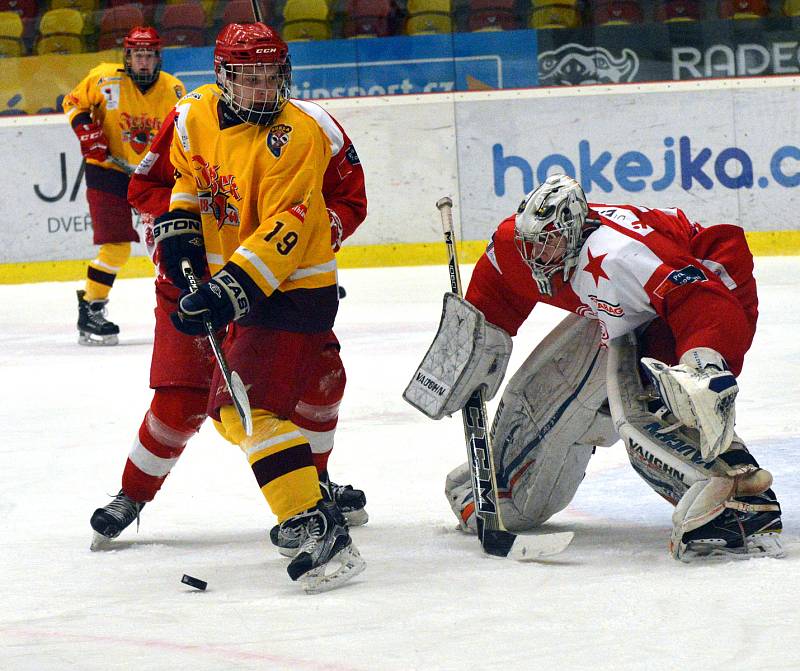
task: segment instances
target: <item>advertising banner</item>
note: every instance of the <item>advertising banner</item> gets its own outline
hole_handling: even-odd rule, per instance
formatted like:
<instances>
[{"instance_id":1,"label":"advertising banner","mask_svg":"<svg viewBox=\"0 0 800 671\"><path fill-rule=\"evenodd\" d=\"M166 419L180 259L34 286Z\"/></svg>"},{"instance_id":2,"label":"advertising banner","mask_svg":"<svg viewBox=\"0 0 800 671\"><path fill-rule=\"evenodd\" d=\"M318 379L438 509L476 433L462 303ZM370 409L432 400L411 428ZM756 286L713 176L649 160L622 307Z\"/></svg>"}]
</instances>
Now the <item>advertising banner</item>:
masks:
<instances>
[{"instance_id":1,"label":"advertising banner","mask_svg":"<svg viewBox=\"0 0 800 671\"><path fill-rule=\"evenodd\" d=\"M732 222L757 232L800 230L800 114L764 112L794 109L800 90L800 78L707 82L702 90L692 83L601 86L328 100L322 103L341 122L353 140L365 170L369 206L367 220L346 245L365 246L441 242L441 225L434 204L443 195L452 195L458 207L454 210L463 240L486 240L500 220L513 213L524 194L553 172L565 172L578 178L592 202L638 204L653 207L681 207L691 219L704 223ZM0 122L0 141L13 168L6 170L0 188L0 264L92 258L94 250L80 157L75 137L62 117L13 118Z\"/></svg>"},{"instance_id":2,"label":"advertising banner","mask_svg":"<svg viewBox=\"0 0 800 671\"><path fill-rule=\"evenodd\" d=\"M79 83L94 67L103 62L122 63L122 54L120 50L110 50L101 52L66 56L55 54L17 58L3 58L0 62L0 113L5 114L23 113L34 114L61 112L61 99Z\"/></svg>"},{"instance_id":3,"label":"advertising banner","mask_svg":"<svg viewBox=\"0 0 800 671\"><path fill-rule=\"evenodd\" d=\"M310 99L514 88L525 88L537 85L536 52L537 31L524 30L499 33L464 33L373 39L290 43L290 53L293 64L293 97ZM178 76L189 89L214 81L213 66L213 48L167 50L164 54L164 69Z\"/></svg>"},{"instance_id":4,"label":"advertising banner","mask_svg":"<svg viewBox=\"0 0 800 671\"><path fill-rule=\"evenodd\" d=\"M507 94L499 93L484 101L469 101L474 94L464 94L456 109L463 236L467 239L485 239L499 220L513 213L524 194L543 181L550 172L566 172L580 181L590 201L684 208L690 218L703 223L734 222L749 230L765 231L800 228L798 211L800 178L800 116L796 114L765 114L765 110L788 110L797 105L798 87L711 88L700 92L678 84L668 91L656 84L643 87L613 87L613 95L597 95L596 87L558 91L529 91L501 100Z\"/></svg>"},{"instance_id":5,"label":"advertising banner","mask_svg":"<svg viewBox=\"0 0 800 671\"><path fill-rule=\"evenodd\" d=\"M575 30L539 30L538 41L539 86L576 85L603 83L607 84L791 74L800 73L800 18L779 17L757 20L712 20L708 21L589 27Z\"/></svg>"}]
</instances>

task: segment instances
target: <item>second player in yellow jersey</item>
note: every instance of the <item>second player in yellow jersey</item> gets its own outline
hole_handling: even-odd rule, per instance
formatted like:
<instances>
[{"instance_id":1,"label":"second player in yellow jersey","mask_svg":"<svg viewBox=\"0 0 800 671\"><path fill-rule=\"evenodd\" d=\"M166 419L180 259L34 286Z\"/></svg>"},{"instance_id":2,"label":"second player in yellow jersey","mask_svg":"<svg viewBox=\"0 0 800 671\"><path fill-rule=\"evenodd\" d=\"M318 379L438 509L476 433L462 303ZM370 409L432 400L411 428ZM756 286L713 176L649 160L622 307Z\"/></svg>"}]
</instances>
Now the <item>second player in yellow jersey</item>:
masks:
<instances>
[{"instance_id":1,"label":"second player in yellow jersey","mask_svg":"<svg viewBox=\"0 0 800 671\"><path fill-rule=\"evenodd\" d=\"M131 243L139 240L133 227L130 208L127 201L128 175L145 155L164 118L185 92L179 79L161 71L161 40L154 28L134 27L124 39L124 64L104 63L94 68L64 99L63 108L80 143L81 152L85 159L86 194L92 220L94 244L101 245L96 258L89 263L85 288L78 292L79 319L78 317L79 343L110 345L117 344L119 327L105 317L105 309L114 280L131 255Z\"/></svg>"}]
</instances>

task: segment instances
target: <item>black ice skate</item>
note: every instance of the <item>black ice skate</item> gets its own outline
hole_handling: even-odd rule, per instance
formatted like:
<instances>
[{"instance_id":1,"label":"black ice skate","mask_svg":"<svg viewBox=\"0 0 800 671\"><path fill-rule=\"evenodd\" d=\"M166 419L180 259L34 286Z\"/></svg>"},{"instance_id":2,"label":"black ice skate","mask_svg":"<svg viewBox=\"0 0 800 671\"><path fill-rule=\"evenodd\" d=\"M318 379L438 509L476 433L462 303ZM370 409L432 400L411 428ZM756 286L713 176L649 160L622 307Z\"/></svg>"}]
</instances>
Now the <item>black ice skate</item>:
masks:
<instances>
[{"instance_id":1,"label":"black ice skate","mask_svg":"<svg viewBox=\"0 0 800 671\"><path fill-rule=\"evenodd\" d=\"M729 507L720 515L701 527L685 533L680 540L681 546L680 559L687 562L700 557L723 556L735 558L747 558L763 556L774 557L783 557L784 553L779 537L782 527L780 506L772 490L768 489L764 494L737 497L728 503Z\"/></svg>"},{"instance_id":2,"label":"black ice skate","mask_svg":"<svg viewBox=\"0 0 800 671\"><path fill-rule=\"evenodd\" d=\"M79 332L79 344L86 345L118 345L119 326L106 319L106 310L107 300L100 300L88 301L84 299L85 290L78 290L77 293L79 313L77 325Z\"/></svg>"},{"instance_id":3,"label":"black ice skate","mask_svg":"<svg viewBox=\"0 0 800 671\"><path fill-rule=\"evenodd\" d=\"M348 526L360 526L366 524L369 518L365 509L366 499L364 492L354 488L350 485L339 485L330 481L326 471L320 477L320 489L324 501L334 501L343 515ZM275 525L270 531L270 539L282 555L288 557L294 557L305 538L305 526L297 522L295 518L291 518L280 525Z\"/></svg>"},{"instance_id":4,"label":"black ice skate","mask_svg":"<svg viewBox=\"0 0 800 671\"><path fill-rule=\"evenodd\" d=\"M277 547L280 554L286 557L293 558L297 553L300 546L307 536L305 520L295 516L285 521L279 525L275 525L270 531L270 538L273 544Z\"/></svg>"},{"instance_id":5,"label":"black ice skate","mask_svg":"<svg viewBox=\"0 0 800 671\"><path fill-rule=\"evenodd\" d=\"M369 518L366 509L366 496L362 490L354 489L352 485L339 485L331 481L326 470L320 477L320 484L323 496L327 500L333 500L338 506L349 526L361 526L367 523Z\"/></svg>"},{"instance_id":6,"label":"black ice skate","mask_svg":"<svg viewBox=\"0 0 800 671\"><path fill-rule=\"evenodd\" d=\"M319 593L335 588L354 577L364 570L366 564L352 543L344 517L332 501L321 501L314 508L294 516L295 523L305 526L305 538L295 557L286 568L291 579L300 582L306 593Z\"/></svg>"},{"instance_id":7,"label":"black ice skate","mask_svg":"<svg viewBox=\"0 0 800 671\"><path fill-rule=\"evenodd\" d=\"M108 542L116 537L136 519L138 527L139 512L145 506L145 502L137 502L127 496L121 489L114 499L107 505L94 511L89 523L95 532L91 546L91 550L97 550L107 546Z\"/></svg>"}]
</instances>

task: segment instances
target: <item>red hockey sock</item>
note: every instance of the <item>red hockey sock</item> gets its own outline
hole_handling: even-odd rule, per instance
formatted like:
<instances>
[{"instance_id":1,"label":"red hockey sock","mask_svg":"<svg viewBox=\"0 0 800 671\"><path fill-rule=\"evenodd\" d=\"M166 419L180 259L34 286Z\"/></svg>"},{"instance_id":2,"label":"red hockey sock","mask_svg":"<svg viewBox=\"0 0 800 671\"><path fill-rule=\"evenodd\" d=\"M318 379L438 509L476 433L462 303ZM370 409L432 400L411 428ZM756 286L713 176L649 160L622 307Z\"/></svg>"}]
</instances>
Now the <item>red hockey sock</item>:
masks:
<instances>
[{"instance_id":1,"label":"red hockey sock","mask_svg":"<svg viewBox=\"0 0 800 671\"><path fill-rule=\"evenodd\" d=\"M154 497L183 451L188 441L199 429L206 417L205 411L208 393L205 389L178 388L156 388L151 405L144 418L127 460L122 478L122 490L131 498L140 502L151 501Z\"/></svg>"}]
</instances>

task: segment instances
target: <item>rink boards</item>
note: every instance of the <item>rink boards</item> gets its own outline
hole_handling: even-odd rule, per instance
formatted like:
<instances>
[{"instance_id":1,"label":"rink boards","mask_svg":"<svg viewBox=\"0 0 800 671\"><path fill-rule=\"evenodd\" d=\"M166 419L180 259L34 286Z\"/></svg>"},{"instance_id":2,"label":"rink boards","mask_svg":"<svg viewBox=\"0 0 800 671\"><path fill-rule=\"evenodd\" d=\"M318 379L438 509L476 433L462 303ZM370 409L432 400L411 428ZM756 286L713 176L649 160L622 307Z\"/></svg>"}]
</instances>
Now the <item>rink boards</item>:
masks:
<instances>
[{"instance_id":1,"label":"rink boards","mask_svg":"<svg viewBox=\"0 0 800 671\"><path fill-rule=\"evenodd\" d=\"M591 202L632 203L653 207L682 207L691 219L704 223L734 222L744 227L755 254L800 254L800 226L797 195L800 184L800 118L796 111L799 77L770 77L656 84L568 87L321 100L321 104L341 122L353 140L365 169L369 208L368 218L337 257L341 267L435 264L446 261L435 202L446 193L453 196L464 261L475 261L497 223L514 211L523 194L552 172L567 172L580 180ZM62 115L0 119L0 132L7 168L0 187L0 282L7 283L80 278L94 250L77 142ZM141 248L121 276L147 276L153 271Z\"/></svg>"}]
</instances>

